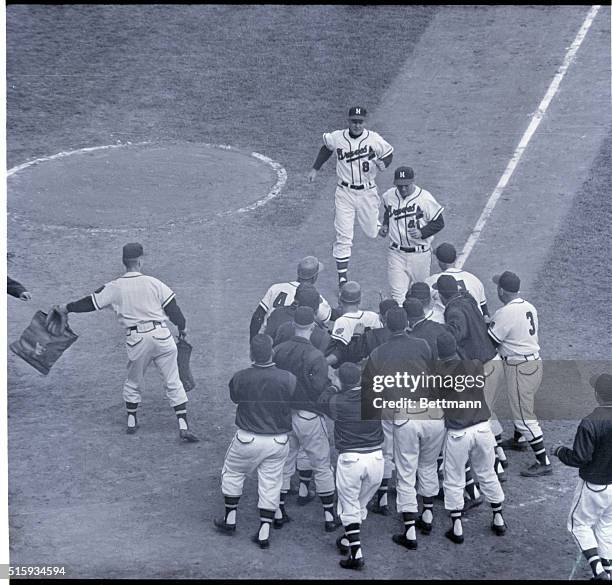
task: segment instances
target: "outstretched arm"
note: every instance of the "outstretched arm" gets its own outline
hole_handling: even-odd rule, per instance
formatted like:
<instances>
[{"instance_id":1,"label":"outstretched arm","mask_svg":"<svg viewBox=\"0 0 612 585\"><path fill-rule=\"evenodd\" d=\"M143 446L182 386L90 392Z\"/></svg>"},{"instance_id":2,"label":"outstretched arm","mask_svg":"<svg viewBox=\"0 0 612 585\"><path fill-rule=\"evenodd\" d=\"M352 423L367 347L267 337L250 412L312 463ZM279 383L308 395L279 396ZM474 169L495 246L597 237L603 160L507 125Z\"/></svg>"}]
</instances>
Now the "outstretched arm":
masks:
<instances>
[{"instance_id":1,"label":"outstretched arm","mask_svg":"<svg viewBox=\"0 0 612 585\"><path fill-rule=\"evenodd\" d=\"M323 145L320 150L314 163L312 168L307 177L309 182L313 182L316 176L318 171L321 167L331 156L334 153L324 145Z\"/></svg>"}]
</instances>

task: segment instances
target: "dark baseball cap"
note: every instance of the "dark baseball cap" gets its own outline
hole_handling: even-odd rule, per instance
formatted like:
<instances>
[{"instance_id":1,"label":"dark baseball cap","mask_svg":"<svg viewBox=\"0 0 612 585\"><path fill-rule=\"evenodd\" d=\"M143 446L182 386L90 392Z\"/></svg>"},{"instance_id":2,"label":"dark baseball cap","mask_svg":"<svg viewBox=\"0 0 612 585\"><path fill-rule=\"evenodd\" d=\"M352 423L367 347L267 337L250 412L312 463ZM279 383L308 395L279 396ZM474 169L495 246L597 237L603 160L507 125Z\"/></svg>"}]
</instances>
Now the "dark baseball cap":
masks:
<instances>
[{"instance_id":1,"label":"dark baseball cap","mask_svg":"<svg viewBox=\"0 0 612 585\"><path fill-rule=\"evenodd\" d=\"M367 115L367 111L364 107L358 106L354 106L349 109L348 116L350 118L359 118L364 119Z\"/></svg>"},{"instance_id":2,"label":"dark baseball cap","mask_svg":"<svg viewBox=\"0 0 612 585\"><path fill-rule=\"evenodd\" d=\"M298 306L304 306L311 307L315 312L318 308L320 303L320 296L316 288L311 283L302 283L296 288L295 300Z\"/></svg>"},{"instance_id":3,"label":"dark baseball cap","mask_svg":"<svg viewBox=\"0 0 612 585\"><path fill-rule=\"evenodd\" d=\"M430 288L428 284L424 282L415 282L412 286L406 296L406 300L410 297L414 297L422 302L423 304L428 303L431 299L431 293Z\"/></svg>"},{"instance_id":4,"label":"dark baseball cap","mask_svg":"<svg viewBox=\"0 0 612 585\"><path fill-rule=\"evenodd\" d=\"M385 316L388 311L399 306L397 302L393 299L383 299L379 304L379 314L383 316Z\"/></svg>"},{"instance_id":5,"label":"dark baseball cap","mask_svg":"<svg viewBox=\"0 0 612 585\"><path fill-rule=\"evenodd\" d=\"M298 278L304 279L308 279L312 278L318 274L319 272L323 270L324 266L315 256L309 256L302 258L298 264L297 271Z\"/></svg>"},{"instance_id":6,"label":"dark baseball cap","mask_svg":"<svg viewBox=\"0 0 612 585\"><path fill-rule=\"evenodd\" d=\"M424 316L424 312L423 305L419 299L415 297L408 297L403 304L403 308L408 319L413 320L422 319Z\"/></svg>"},{"instance_id":7,"label":"dark baseball cap","mask_svg":"<svg viewBox=\"0 0 612 585\"><path fill-rule=\"evenodd\" d=\"M339 300L348 303L357 303L361 302L361 286L357 282L353 281L348 281L343 284L340 291Z\"/></svg>"},{"instance_id":8,"label":"dark baseball cap","mask_svg":"<svg viewBox=\"0 0 612 585\"><path fill-rule=\"evenodd\" d=\"M605 373L599 375L595 375L590 378L590 383L596 391L597 395L601 398L603 402L608 403L612 403L612 375Z\"/></svg>"},{"instance_id":9,"label":"dark baseball cap","mask_svg":"<svg viewBox=\"0 0 612 585\"><path fill-rule=\"evenodd\" d=\"M520 278L514 273L510 271L506 271L499 275L493 275L492 281L501 288L506 291L513 293L517 293L520 289Z\"/></svg>"},{"instance_id":10,"label":"dark baseball cap","mask_svg":"<svg viewBox=\"0 0 612 585\"><path fill-rule=\"evenodd\" d=\"M299 306L296 310L294 316L294 320L295 324L302 327L306 327L314 323L314 312L312 308L308 306Z\"/></svg>"},{"instance_id":11,"label":"dark baseball cap","mask_svg":"<svg viewBox=\"0 0 612 585\"><path fill-rule=\"evenodd\" d=\"M457 347L455 338L452 334L447 332L443 332L437 339L437 347L438 355L440 359L447 359L457 355Z\"/></svg>"},{"instance_id":12,"label":"dark baseball cap","mask_svg":"<svg viewBox=\"0 0 612 585\"><path fill-rule=\"evenodd\" d=\"M122 256L124 260L136 259L142 257L144 253L142 244L138 243L128 243L123 246Z\"/></svg>"},{"instance_id":13,"label":"dark baseball cap","mask_svg":"<svg viewBox=\"0 0 612 585\"><path fill-rule=\"evenodd\" d=\"M435 250L435 254L437 259L442 262L446 264L451 264L455 262L457 257L457 253L455 248L452 244L448 243L441 243Z\"/></svg>"},{"instance_id":14,"label":"dark baseball cap","mask_svg":"<svg viewBox=\"0 0 612 585\"><path fill-rule=\"evenodd\" d=\"M343 386L347 386L351 387L355 386L359 384L361 379L361 368L357 364L350 362L345 362L338 368L338 377Z\"/></svg>"},{"instance_id":15,"label":"dark baseball cap","mask_svg":"<svg viewBox=\"0 0 612 585\"><path fill-rule=\"evenodd\" d=\"M400 307L389 310L386 316L387 327L390 331L395 332L399 332L405 330L408 325L408 322L406 312Z\"/></svg>"},{"instance_id":16,"label":"dark baseball cap","mask_svg":"<svg viewBox=\"0 0 612 585\"><path fill-rule=\"evenodd\" d=\"M408 166L400 166L395 170L394 175L394 185L403 185L410 184L414 178L414 172L412 168Z\"/></svg>"},{"instance_id":17,"label":"dark baseball cap","mask_svg":"<svg viewBox=\"0 0 612 585\"><path fill-rule=\"evenodd\" d=\"M457 282L452 276L443 274L438 278L437 282L432 285L432 289L433 288L439 291L439 293L448 296L458 292L459 290Z\"/></svg>"},{"instance_id":18,"label":"dark baseball cap","mask_svg":"<svg viewBox=\"0 0 612 585\"><path fill-rule=\"evenodd\" d=\"M257 334L251 339L250 346L251 356L254 361L260 363L265 363L269 361L272 355L273 341L271 337L265 334Z\"/></svg>"}]
</instances>

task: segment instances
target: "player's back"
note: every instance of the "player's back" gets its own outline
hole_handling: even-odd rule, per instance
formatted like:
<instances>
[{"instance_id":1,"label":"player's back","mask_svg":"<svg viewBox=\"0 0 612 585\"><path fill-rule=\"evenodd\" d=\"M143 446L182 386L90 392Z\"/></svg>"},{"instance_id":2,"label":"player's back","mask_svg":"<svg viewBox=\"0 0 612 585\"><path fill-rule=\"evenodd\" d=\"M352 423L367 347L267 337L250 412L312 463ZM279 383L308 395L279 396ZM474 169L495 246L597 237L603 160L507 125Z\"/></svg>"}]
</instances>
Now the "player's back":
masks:
<instances>
[{"instance_id":1,"label":"player's back","mask_svg":"<svg viewBox=\"0 0 612 585\"><path fill-rule=\"evenodd\" d=\"M440 318L444 313L444 305L437 290L432 287L441 275L450 275L456 280L460 291L467 292L476 300L479 307L482 313L482 305L487 303L483 284L475 275L463 270L454 268L450 268L445 271L430 276L424 281L430 286L432 299L432 309L434 312L433 320L443 322Z\"/></svg>"},{"instance_id":2,"label":"player's back","mask_svg":"<svg viewBox=\"0 0 612 585\"><path fill-rule=\"evenodd\" d=\"M362 334L367 330L382 327L379 314L372 311L364 310L357 310L357 311L346 313L336 319L331 336L333 340L340 342L345 345L349 344L353 336Z\"/></svg>"}]
</instances>

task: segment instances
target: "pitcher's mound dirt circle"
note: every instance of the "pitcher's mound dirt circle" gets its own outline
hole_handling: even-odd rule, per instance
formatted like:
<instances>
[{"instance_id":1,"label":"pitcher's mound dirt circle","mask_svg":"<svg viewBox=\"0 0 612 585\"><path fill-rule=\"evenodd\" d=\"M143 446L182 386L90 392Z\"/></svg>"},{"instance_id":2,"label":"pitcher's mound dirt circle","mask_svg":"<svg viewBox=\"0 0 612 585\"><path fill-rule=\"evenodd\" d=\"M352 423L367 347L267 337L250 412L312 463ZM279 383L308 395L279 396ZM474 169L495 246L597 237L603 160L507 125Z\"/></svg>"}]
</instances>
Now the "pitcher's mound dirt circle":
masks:
<instances>
[{"instance_id":1,"label":"pitcher's mound dirt circle","mask_svg":"<svg viewBox=\"0 0 612 585\"><path fill-rule=\"evenodd\" d=\"M276 174L270 166L246 152L204 144L183 143L173 144L130 145L87 152L77 152L65 157L41 161L8 177L8 210L16 220L57 226L91 228L153 228L175 223L205 222L214 219L216 215L238 209L265 197L276 182Z\"/></svg>"}]
</instances>

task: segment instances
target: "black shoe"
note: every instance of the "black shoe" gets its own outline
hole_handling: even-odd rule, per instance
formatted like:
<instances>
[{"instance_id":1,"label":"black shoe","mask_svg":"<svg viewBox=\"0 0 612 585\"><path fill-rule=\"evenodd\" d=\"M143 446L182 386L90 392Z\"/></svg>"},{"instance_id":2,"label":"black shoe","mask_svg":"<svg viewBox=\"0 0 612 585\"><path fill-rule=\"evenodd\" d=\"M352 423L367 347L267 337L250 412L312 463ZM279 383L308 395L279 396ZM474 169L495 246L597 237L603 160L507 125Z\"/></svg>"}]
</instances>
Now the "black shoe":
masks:
<instances>
[{"instance_id":1,"label":"black shoe","mask_svg":"<svg viewBox=\"0 0 612 585\"><path fill-rule=\"evenodd\" d=\"M504 524L500 526L496 525L492 522L491 527L492 531L498 536L503 536L506 532L506 525Z\"/></svg>"},{"instance_id":2,"label":"black shoe","mask_svg":"<svg viewBox=\"0 0 612 585\"><path fill-rule=\"evenodd\" d=\"M304 506L316 498L316 494L309 493L307 496L298 496L297 504L300 506Z\"/></svg>"},{"instance_id":3,"label":"black shoe","mask_svg":"<svg viewBox=\"0 0 612 585\"><path fill-rule=\"evenodd\" d=\"M535 477L552 474L553 472L552 464L544 465L538 462L536 462L526 469L521 471L519 475L526 477Z\"/></svg>"},{"instance_id":4,"label":"black shoe","mask_svg":"<svg viewBox=\"0 0 612 585\"><path fill-rule=\"evenodd\" d=\"M292 520L291 519L285 512L282 517L283 518L275 518L273 522L273 527L276 529L280 529L282 528L284 524L288 523Z\"/></svg>"},{"instance_id":5,"label":"black shoe","mask_svg":"<svg viewBox=\"0 0 612 585\"><path fill-rule=\"evenodd\" d=\"M410 540L406 538L405 534L400 534L398 535L393 535L392 538L393 542L406 548L410 550L417 550L417 540Z\"/></svg>"},{"instance_id":6,"label":"black shoe","mask_svg":"<svg viewBox=\"0 0 612 585\"><path fill-rule=\"evenodd\" d=\"M513 438L509 438L502 441L498 446L502 447L505 450L509 449L515 451L527 451L529 447L528 441L518 441Z\"/></svg>"},{"instance_id":7,"label":"black shoe","mask_svg":"<svg viewBox=\"0 0 612 585\"><path fill-rule=\"evenodd\" d=\"M126 434L132 435L136 433L139 427L138 422L135 426L131 427L128 426L126 429Z\"/></svg>"},{"instance_id":8,"label":"black shoe","mask_svg":"<svg viewBox=\"0 0 612 585\"><path fill-rule=\"evenodd\" d=\"M339 563L341 567L347 569L360 570L364 567L364 563L363 559L356 559L349 557L350 558L340 560Z\"/></svg>"},{"instance_id":9,"label":"black shoe","mask_svg":"<svg viewBox=\"0 0 612 585\"><path fill-rule=\"evenodd\" d=\"M464 542L464 536L462 535L456 535L453 530L452 528L445 532L445 537L457 544L460 544Z\"/></svg>"},{"instance_id":10,"label":"black shoe","mask_svg":"<svg viewBox=\"0 0 612 585\"><path fill-rule=\"evenodd\" d=\"M199 442L199 438L193 433L190 430L186 429L180 429L179 432L180 437L183 442Z\"/></svg>"},{"instance_id":11,"label":"black shoe","mask_svg":"<svg viewBox=\"0 0 612 585\"><path fill-rule=\"evenodd\" d=\"M231 525L226 523L224 519L214 519L213 522L218 531L228 535L232 535L235 534L236 528L235 524Z\"/></svg>"},{"instance_id":12,"label":"black shoe","mask_svg":"<svg viewBox=\"0 0 612 585\"><path fill-rule=\"evenodd\" d=\"M337 519L336 517L333 521L325 521L325 532L332 533L330 532L335 532L342 524L338 517Z\"/></svg>"},{"instance_id":13,"label":"black shoe","mask_svg":"<svg viewBox=\"0 0 612 585\"><path fill-rule=\"evenodd\" d=\"M422 534L427 535L429 535L432 531L433 525L432 523L428 523L422 520L422 517L420 517L415 521L415 526L420 530Z\"/></svg>"},{"instance_id":14,"label":"black shoe","mask_svg":"<svg viewBox=\"0 0 612 585\"><path fill-rule=\"evenodd\" d=\"M388 516L390 513L388 506L384 505L385 506L381 506L377 503L375 503L371 508L371 512L375 514L383 515L384 516Z\"/></svg>"},{"instance_id":15,"label":"black shoe","mask_svg":"<svg viewBox=\"0 0 612 585\"><path fill-rule=\"evenodd\" d=\"M597 580L610 581L611 579L610 575L605 571L604 572L597 574L599 575L594 576L590 579L595 581Z\"/></svg>"},{"instance_id":16,"label":"black shoe","mask_svg":"<svg viewBox=\"0 0 612 585\"><path fill-rule=\"evenodd\" d=\"M475 507L476 507L480 506L483 502L483 498L484 497L480 496L479 497L475 499L471 498L465 498L464 502L464 506L463 510L464 512Z\"/></svg>"},{"instance_id":17,"label":"black shoe","mask_svg":"<svg viewBox=\"0 0 612 585\"><path fill-rule=\"evenodd\" d=\"M336 545L341 554L346 555L350 552L350 547L342 544L342 539L347 537L343 535L336 539Z\"/></svg>"},{"instance_id":18,"label":"black shoe","mask_svg":"<svg viewBox=\"0 0 612 585\"><path fill-rule=\"evenodd\" d=\"M256 544L262 549L266 549L270 547L269 539L261 540L259 539L258 534L259 533L257 533L252 536L251 540Z\"/></svg>"}]
</instances>

